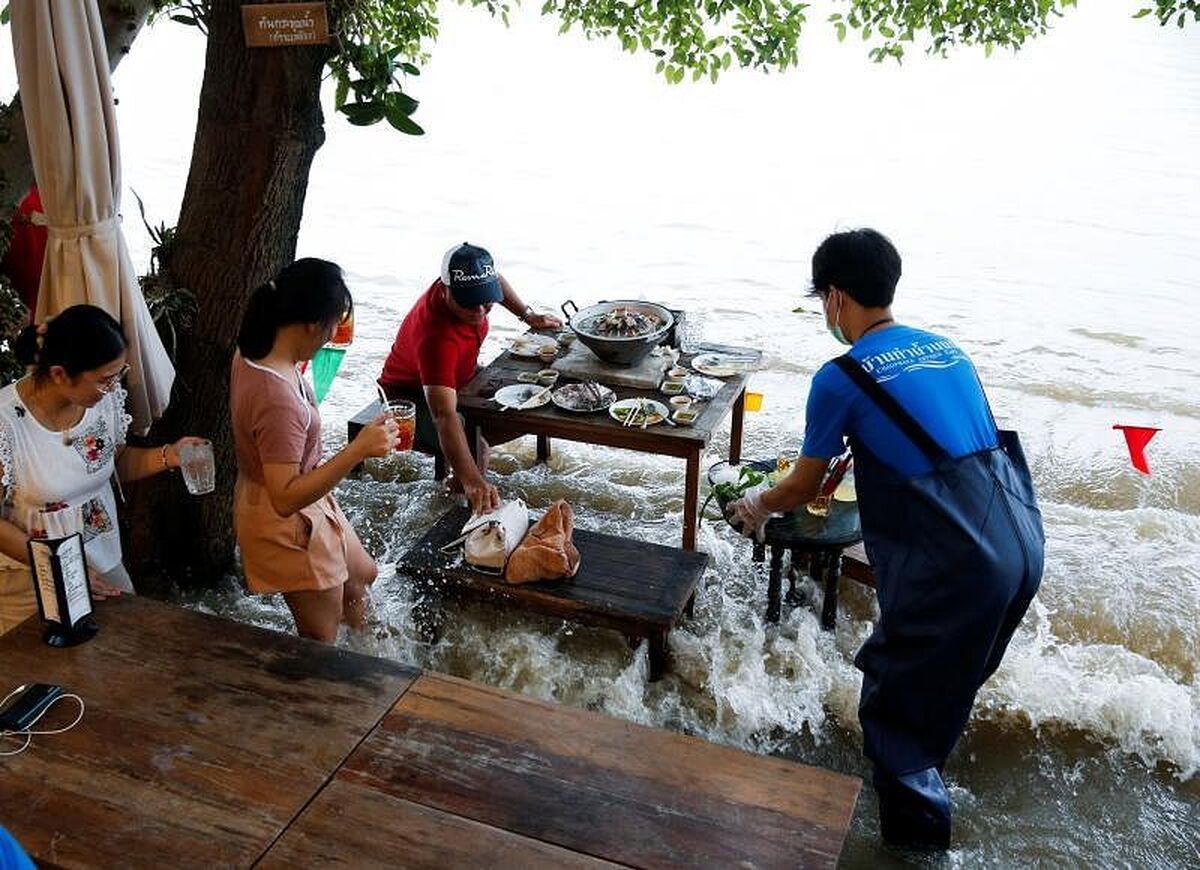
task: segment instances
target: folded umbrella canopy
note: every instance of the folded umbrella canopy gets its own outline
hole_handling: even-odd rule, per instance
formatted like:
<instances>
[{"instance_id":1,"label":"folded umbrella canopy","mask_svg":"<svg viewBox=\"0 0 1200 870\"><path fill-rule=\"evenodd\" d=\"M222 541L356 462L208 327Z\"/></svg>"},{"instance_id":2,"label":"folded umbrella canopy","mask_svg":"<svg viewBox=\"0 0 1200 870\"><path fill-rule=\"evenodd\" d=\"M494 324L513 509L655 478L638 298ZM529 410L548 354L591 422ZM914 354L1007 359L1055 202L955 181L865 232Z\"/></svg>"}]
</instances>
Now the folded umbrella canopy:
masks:
<instances>
[{"instance_id":1,"label":"folded umbrella canopy","mask_svg":"<svg viewBox=\"0 0 1200 870\"><path fill-rule=\"evenodd\" d=\"M139 288L120 223L121 166L115 113L101 19L95 0L21 0L10 5L15 60L34 170L47 221L48 241L39 294L37 317L40 321L72 305L86 302L103 308L121 323L129 346L129 407L135 430L144 433L166 409L175 374Z\"/></svg>"}]
</instances>

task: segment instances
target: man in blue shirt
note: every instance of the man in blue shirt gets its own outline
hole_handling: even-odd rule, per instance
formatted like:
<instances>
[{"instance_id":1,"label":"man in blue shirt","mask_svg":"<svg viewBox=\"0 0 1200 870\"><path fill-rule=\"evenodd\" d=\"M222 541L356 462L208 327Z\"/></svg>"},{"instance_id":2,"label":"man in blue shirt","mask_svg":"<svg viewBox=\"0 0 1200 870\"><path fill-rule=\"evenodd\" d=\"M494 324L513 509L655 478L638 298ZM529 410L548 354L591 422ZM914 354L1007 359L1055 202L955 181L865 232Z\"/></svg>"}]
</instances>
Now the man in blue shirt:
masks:
<instances>
[{"instance_id":1,"label":"man in blue shirt","mask_svg":"<svg viewBox=\"0 0 1200 870\"><path fill-rule=\"evenodd\" d=\"M859 710L866 756L873 762L882 834L890 843L946 849L950 836L950 804L940 771L967 722L977 689L995 670L1041 579L1044 538L1032 485L1015 433L998 432L974 367L964 352L947 338L896 323L890 308L902 268L899 254L889 240L872 229L833 234L820 245L812 259L813 293L822 300L828 330L849 351L823 366L814 377L806 410L806 434L801 456L790 474L771 490L736 501L730 508L746 533L760 534L772 513L791 511L817 496L831 458L842 454L848 437L853 453L864 544L874 572L880 616L874 632L854 659L864 678Z\"/></svg>"}]
</instances>

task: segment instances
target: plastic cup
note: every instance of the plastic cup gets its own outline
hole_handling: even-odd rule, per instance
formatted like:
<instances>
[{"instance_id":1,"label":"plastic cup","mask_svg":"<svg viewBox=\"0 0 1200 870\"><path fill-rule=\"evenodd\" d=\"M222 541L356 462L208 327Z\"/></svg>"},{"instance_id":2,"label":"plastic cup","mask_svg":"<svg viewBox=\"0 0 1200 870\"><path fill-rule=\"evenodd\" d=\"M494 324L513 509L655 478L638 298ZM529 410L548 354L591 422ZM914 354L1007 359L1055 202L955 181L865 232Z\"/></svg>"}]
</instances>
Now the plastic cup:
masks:
<instances>
[{"instance_id":1,"label":"plastic cup","mask_svg":"<svg viewBox=\"0 0 1200 870\"><path fill-rule=\"evenodd\" d=\"M547 363L552 362L558 357L558 347L556 343L555 345L543 345L538 351L538 355L542 361Z\"/></svg>"},{"instance_id":2,"label":"plastic cup","mask_svg":"<svg viewBox=\"0 0 1200 870\"><path fill-rule=\"evenodd\" d=\"M389 401L387 405L387 410L396 424L397 432L393 450L398 452L412 450L415 434L415 423L416 407L414 401L401 399Z\"/></svg>"},{"instance_id":3,"label":"plastic cup","mask_svg":"<svg viewBox=\"0 0 1200 870\"><path fill-rule=\"evenodd\" d=\"M337 324L332 337L329 342L329 345L336 348L344 348L349 346L353 343L354 329L354 318L352 313Z\"/></svg>"},{"instance_id":4,"label":"plastic cup","mask_svg":"<svg viewBox=\"0 0 1200 870\"><path fill-rule=\"evenodd\" d=\"M182 475L188 492L193 495L201 495L213 492L215 488L215 462L212 444L207 439L199 442L190 442L182 446L179 451Z\"/></svg>"},{"instance_id":5,"label":"plastic cup","mask_svg":"<svg viewBox=\"0 0 1200 870\"><path fill-rule=\"evenodd\" d=\"M576 335L572 332L564 331L557 334L556 339L559 346L564 349L569 348L571 344L575 341Z\"/></svg>"},{"instance_id":6,"label":"plastic cup","mask_svg":"<svg viewBox=\"0 0 1200 870\"><path fill-rule=\"evenodd\" d=\"M669 403L678 410L686 410L692 403L692 399L690 396L682 395L676 395L669 398Z\"/></svg>"},{"instance_id":7,"label":"plastic cup","mask_svg":"<svg viewBox=\"0 0 1200 870\"><path fill-rule=\"evenodd\" d=\"M830 508L830 496L818 496L806 505L806 508L810 514L819 517L828 517Z\"/></svg>"},{"instance_id":8,"label":"plastic cup","mask_svg":"<svg viewBox=\"0 0 1200 870\"><path fill-rule=\"evenodd\" d=\"M543 386L552 386L557 382L559 375L559 371L552 369L543 369L537 373L536 382Z\"/></svg>"}]
</instances>

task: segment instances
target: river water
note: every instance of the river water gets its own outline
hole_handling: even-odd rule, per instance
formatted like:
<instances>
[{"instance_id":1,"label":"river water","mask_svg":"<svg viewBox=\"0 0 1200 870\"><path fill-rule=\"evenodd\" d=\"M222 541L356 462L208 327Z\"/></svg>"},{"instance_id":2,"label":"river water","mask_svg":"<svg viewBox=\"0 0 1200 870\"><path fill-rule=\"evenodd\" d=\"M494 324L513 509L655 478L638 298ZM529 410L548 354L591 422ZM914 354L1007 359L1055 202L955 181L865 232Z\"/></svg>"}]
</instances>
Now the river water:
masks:
<instances>
[{"instance_id":1,"label":"river water","mask_svg":"<svg viewBox=\"0 0 1200 870\"><path fill-rule=\"evenodd\" d=\"M567 35L529 13L507 30L478 11L447 7L433 60L409 90L422 101L423 140L334 121L314 166L299 250L344 264L358 303L357 339L322 409L329 448L341 445L344 420L365 403L400 318L434 275L444 248L464 238L488 246L525 299L546 308L619 296L645 297L701 314L706 338L764 348L768 365L752 382L766 396L762 412L747 416L746 455L768 455L801 439L808 377L837 350L818 317L798 314L813 246L835 229L872 224L892 236L906 260L895 308L900 319L954 336L976 360L998 416L1022 433L1040 495L1048 538L1044 585L998 673L983 689L967 734L946 768L956 809L955 849L930 864L1177 866L1200 864L1200 409L1200 348L1191 301L1200 273L1200 63L1195 32L1128 20L1137 4L1088 4L1017 56L966 52L946 61L913 56L901 68L872 66L854 39L840 46L815 14L800 70L781 76L735 73L717 85L663 86L644 58ZM765 627L765 575L741 541L718 522L704 521L699 545L713 557L694 619L673 633L674 674L648 685L646 654L614 634L480 607L454 611L437 646L422 645L411 627L411 587L391 569L395 559L451 502L432 481L430 460L410 455L373 464L364 480L345 482L338 494L381 565L371 632L346 645L520 692L865 776L855 710L860 681L851 657L872 629L873 596L849 584L835 633L823 633L807 608ZM581 526L648 540L678 540L683 468L679 461L560 442L549 467L534 465L532 438L499 448L495 482L538 508L561 496L576 506ZM190 31L164 24L142 36L117 76L127 185L140 192L154 220L174 221L186 176L204 44ZM187 603L261 625L291 629L281 600L245 598L232 581ZM847 866L878 866L914 859L878 846L874 797L865 789L844 856ZM1132 471L1114 422L1158 426L1148 479ZM519 324L499 311L483 357L494 357ZM136 255L145 260L148 241L134 219L125 222ZM714 438L708 461L727 450L728 428Z\"/></svg>"}]
</instances>

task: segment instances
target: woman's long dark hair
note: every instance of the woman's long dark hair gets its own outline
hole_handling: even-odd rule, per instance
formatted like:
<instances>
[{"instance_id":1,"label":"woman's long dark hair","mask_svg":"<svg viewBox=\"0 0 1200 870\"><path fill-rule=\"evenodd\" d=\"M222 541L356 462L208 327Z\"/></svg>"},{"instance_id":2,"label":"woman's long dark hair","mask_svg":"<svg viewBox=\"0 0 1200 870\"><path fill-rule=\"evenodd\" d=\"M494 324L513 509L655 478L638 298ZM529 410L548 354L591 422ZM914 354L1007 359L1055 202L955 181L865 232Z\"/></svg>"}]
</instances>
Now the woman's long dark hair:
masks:
<instances>
[{"instance_id":1,"label":"woman's long dark hair","mask_svg":"<svg viewBox=\"0 0 1200 870\"><path fill-rule=\"evenodd\" d=\"M61 366L72 379L84 372L94 370L118 358L128 345L120 324L103 309L89 304L80 304L68 308L44 323L44 331L37 325L26 326L13 342L13 353L18 362L32 369L33 376L39 379L47 377L52 366Z\"/></svg>"},{"instance_id":2,"label":"woman's long dark hair","mask_svg":"<svg viewBox=\"0 0 1200 870\"><path fill-rule=\"evenodd\" d=\"M284 268L274 280L258 287L251 294L238 335L237 344L244 359L257 360L267 355L273 346L278 328L293 324L335 324L352 312L353 300L344 280L341 268L334 263L316 258L302 258Z\"/></svg>"}]
</instances>

